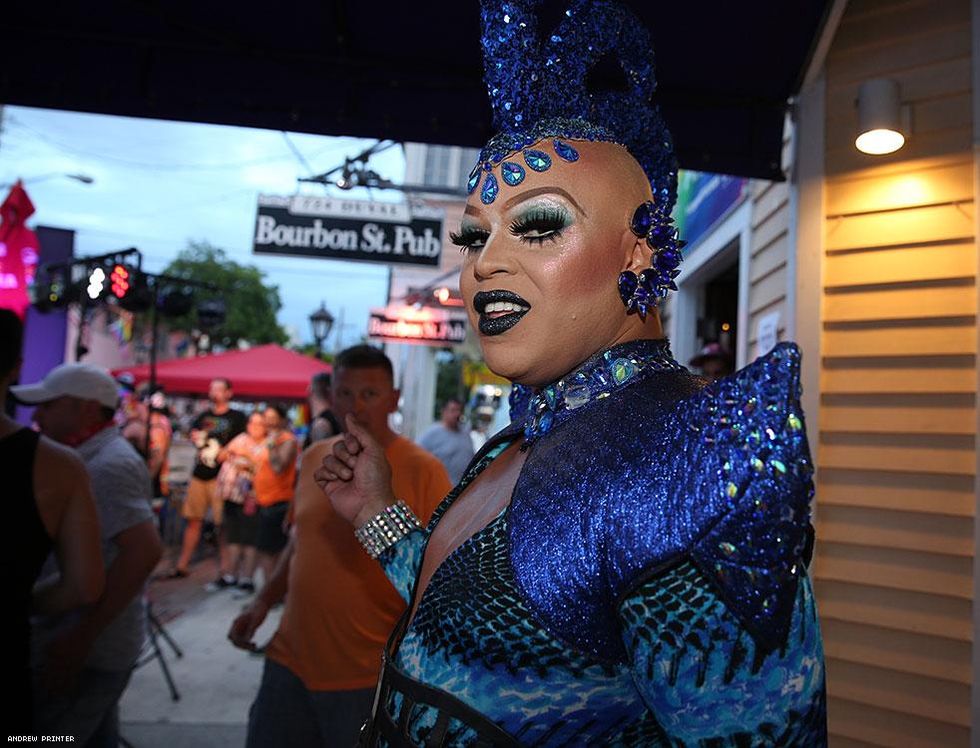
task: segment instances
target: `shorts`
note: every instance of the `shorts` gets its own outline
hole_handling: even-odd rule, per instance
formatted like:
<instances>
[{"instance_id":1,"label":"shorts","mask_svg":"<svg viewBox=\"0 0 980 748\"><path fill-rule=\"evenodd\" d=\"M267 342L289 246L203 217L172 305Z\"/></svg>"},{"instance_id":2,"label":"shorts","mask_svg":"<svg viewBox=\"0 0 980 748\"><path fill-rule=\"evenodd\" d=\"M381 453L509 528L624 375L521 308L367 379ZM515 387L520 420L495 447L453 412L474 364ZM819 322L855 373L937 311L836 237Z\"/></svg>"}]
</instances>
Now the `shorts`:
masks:
<instances>
[{"instance_id":1,"label":"shorts","mask_svg":"<svg viewBox=\"0 0 980 748\"><path fill-rule=\"evenodd\" d=\"M356 746L363 722L370 718L375 688L345 691L312 691L288 668L266 658L260 687L249 712L245 748L278 748L282 746Z\"/></svg>"},{"instance_id":2,"label":"shorts","mask_svg":"<svg viewBox=\"0 0 980 748\"><path fill-rule=\"evenodd\" d=\"M259 551L270 554L276 554L282 551L288 541L288 537L282 527L289 510L290 502L284 501L268 506L260 506L258 513L259 523L256 547Z\"/></svg>"},{"instance_id":3,"label":"shorts","mask_svg":"<svg viewBox=\"0 0 980 748\"><path fill-rule=\"evenodd\" d=\"M229 501L224 501L224 521L222 525L225 543L249 546L256 546L259 523L258 512L247 516L244 511L244 505Z\"/></svg>"},{"instance_id":4,"label":"shorts","mask_svg":"<svg viewBox=\"0 0 980 748\"><path fill-rule=\"evenodd\" d=\"M214 525L222 524L224 502L218 495L216 479L206 481L198 478L192 477L188 487L182 510L182 516L189 520L203 520L210 506Z\"/></svg>"}]
</instances>

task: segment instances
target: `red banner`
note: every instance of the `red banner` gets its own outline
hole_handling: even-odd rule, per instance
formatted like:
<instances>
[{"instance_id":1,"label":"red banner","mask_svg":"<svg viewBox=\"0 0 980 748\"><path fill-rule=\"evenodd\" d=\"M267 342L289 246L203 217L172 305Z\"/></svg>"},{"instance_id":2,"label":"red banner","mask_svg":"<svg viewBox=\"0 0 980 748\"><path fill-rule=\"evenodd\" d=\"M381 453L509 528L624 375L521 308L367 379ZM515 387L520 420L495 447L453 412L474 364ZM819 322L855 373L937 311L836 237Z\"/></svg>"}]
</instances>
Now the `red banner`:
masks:
<instances>
[{"instance_id":1,"label":"red banner","mask_svg":"<svg viewBox=\"0 0 980 748\"><path fill-rule=\"evenodd\" d=\"M22 184L19 180L12 188L0 208L0 308L12 309L23 318L30 302L27 290L33 280L39 258L39 245L35 233L26 226L26 219L36 211Z\"/></svg>"}]
</instances>

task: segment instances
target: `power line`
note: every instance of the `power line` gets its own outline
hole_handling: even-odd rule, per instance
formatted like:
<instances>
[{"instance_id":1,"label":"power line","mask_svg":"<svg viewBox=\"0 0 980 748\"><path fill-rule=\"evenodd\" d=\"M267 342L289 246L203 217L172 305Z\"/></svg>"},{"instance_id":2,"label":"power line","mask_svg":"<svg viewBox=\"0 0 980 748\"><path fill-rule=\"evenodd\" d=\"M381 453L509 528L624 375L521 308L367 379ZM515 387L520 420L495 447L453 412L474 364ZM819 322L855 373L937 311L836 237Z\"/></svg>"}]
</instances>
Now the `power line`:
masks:
<instances>
[{"instance_id":1,"label":"power line","mask_svg":"<svg viewBox=\"0 0 980 748\"><path fill-rule=\"evenodd\" d=\"M8 113L4 116L7 124L26 130L32 135L54 147L67 152L117 164L126 167L162 171L221 171L232 170L281 161L288 158L284 153L236 162L202 163L159 163L145 162L122 158L109 154L92 151L61 141L46 134L25 123ZM336 145L332 143L323 146L313 154L314 158L333 151L342 152L348 150L349 145Z\"/></svg>"},{"instance_id":2,"label":"power line","mask_svg":"<svg viewBox=\"0 0 980 748\"><path fill-rule=\"evenodd\" d=\"M294 144L286 131L281 131L282 136L294 156L307 171L311 176L314 172L313 168L295 144Z\"/></svg>"}]
</instances>

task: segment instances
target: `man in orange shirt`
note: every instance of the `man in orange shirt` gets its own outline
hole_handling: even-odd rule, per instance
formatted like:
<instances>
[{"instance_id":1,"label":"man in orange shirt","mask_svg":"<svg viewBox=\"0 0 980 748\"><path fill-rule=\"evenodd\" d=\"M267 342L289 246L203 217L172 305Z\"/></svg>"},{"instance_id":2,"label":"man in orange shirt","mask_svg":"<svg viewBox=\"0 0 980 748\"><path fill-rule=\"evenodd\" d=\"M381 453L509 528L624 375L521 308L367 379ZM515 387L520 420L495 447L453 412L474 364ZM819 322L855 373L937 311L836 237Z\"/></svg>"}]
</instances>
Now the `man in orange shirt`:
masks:
<instances>
[{"instance_id":1,"label":"man in orange shirt","mask_svg":"<svg viewBox=\"0 0 980 748\"><path fill-rule=\"evenodd\" d=\"M333 447L334 438L314 443L304 452L295 496L293 533L268 583L232 625L228 636L238 648L256 649L252 637L272 606L285 598L285 607L279 628L267 648L262 685L250 711L247 747L354 745L361 723L369 716L384 643L406 604L360 545L346 521L337 516L313 481L313 473ZM391 466L393 491L425 522L452 486L439 459L389 429L388 416L396 409L399 393L394 387L392 363L379 349L357 345L340 353L334 363L333 406L342 424L353 417L380 443Z\"/></svg>"}]
</instances>

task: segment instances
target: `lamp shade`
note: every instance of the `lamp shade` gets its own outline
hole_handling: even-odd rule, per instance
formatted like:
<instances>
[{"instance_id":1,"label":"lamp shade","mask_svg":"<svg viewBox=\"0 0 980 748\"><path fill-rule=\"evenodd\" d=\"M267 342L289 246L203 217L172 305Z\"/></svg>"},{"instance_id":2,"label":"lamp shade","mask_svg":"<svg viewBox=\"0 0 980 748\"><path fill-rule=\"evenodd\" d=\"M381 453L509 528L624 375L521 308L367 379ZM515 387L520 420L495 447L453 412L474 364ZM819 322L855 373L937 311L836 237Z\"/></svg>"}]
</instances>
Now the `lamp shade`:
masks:
<instances>
[{"instance_id":1,"label":"lamp shade","mask_svg":"<svg viewBox=\"0 0 980 748\"><path fill-rule=\"evenodd\" d=\"M861 152L874 155L888 154L898 150L904 145L905 139L902 124L899 83L890 79L873 79L863 82L860 87L857 100L858 116L858 134L854 144Z\"/></svg>"}]
</instances>

